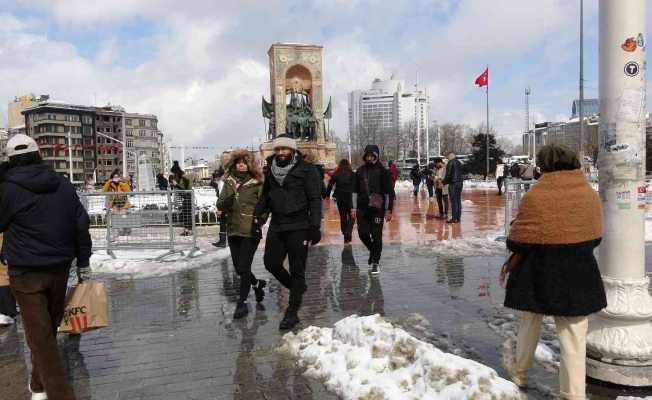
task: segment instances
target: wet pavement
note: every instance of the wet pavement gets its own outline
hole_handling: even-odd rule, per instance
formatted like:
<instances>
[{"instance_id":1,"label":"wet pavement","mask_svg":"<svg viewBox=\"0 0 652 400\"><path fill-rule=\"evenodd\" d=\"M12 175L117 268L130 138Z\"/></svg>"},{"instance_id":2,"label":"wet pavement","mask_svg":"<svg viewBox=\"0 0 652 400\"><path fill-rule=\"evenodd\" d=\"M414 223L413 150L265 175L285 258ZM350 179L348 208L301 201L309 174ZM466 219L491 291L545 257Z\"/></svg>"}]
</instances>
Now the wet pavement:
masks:
<instances>
[{"instance_id":1,"label":"wet pavement","mask_svg":"<svg viewBox=\"0 0 652 400\"><path fill-rule=\"evenodd\" d=\"M259 309L250 303L250 314L245 320L231 321L239 284L229 259L210 265L157 278L135 279L117 276L103 277L109 296L110 327L76 337L65 335L58 337L78 399L336 399L320 383L303 378L291 359L275 351L281 335L277 327L288 299L287 291L272 280L267 297ZM351 246L343 246L334 202L326 203L324 243L310 249L307 276L309 288L300 315L303 327L310 325L328 326L350 314L368 315L378 313L409 328L414 334L446 351L479 361L497 370L505 378L514 346L512 334L516 321L515 313L502 307L504 292L496 282L503 255L475 257L432 253L428 250L435 241L454 238L485 237L503 227L502 199L493 192L464 192L463 224L451 226L425 215L436 206L425 198L414 199L401 193L393 221L386 230L381 276L372 278L367 272L367 252L357 241ZM0 330L0 399L26 399L29 358L20 324L15 327ZM531 375L532 388L527 395L534 399L551 398L557 387L556 370L548 363L537 363ZM589 390L594 399L613 399L624 391L590 385ZM271 278L262 265L262 249L255 255L254 272L263 279ZM547 330L543 336L544 342L555 348L554 336ZM426 327L414 323L418 313L431 323Z\"/></svg>"}]
</instances>

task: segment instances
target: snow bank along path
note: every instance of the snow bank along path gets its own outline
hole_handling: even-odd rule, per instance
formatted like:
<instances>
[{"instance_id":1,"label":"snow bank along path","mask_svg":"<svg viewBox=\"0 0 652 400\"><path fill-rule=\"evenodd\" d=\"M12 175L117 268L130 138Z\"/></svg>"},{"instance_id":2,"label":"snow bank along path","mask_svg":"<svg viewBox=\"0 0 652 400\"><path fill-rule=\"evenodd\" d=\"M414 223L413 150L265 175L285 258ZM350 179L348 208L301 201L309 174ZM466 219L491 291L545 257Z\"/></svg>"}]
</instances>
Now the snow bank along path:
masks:
<instances>
[{"instance_id":1,"label":"snow bank along path","mask_svg":"<svg viewBox=\"0 0 652 400\"><path fill-rule=\"evenodd\" d=\"M494 370L477 362L443 352L432 345L418 340L403 330L395 327L378 315L362 317L354 315L337 322L333 328L309 327L295 334L289 333L282 338L280 352L288 354L297 359L300 367L306 368L305 376L323 381L327 388L345 399L366 400L475 399L522 399L521 394L514 384L497 376Z\"/></svg>"}]
</instances>

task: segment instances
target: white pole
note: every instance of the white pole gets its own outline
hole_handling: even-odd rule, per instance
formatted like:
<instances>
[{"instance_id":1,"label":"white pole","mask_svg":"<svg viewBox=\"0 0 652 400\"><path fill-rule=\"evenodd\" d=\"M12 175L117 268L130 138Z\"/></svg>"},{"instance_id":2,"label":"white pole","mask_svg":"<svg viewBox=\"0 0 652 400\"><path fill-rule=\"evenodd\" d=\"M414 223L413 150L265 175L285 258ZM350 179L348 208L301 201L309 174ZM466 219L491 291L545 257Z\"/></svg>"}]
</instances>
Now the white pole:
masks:
<instances>
[{"instance_id":1,"label":"white pole","mask_svg":"<svg viewBox=\"0 0 652 400\"><path fill-rule=\"evenodd\" d=\"M649 280L645 272L645 163L646 156L645 137L646 85L645 60L646 0L631 0L625 1L599 0L599 66L600 122L599 186L604 212L604 233L600 248L599 263L607 295L608 307L591 319L587 341L587 375L600 380L628 386L652 386L652 375L650 367L652 360L652 299L649 294Z\"/></svg>"},{"instance_id":2,"label":"white pole","mask_svg":"<svg viewBox=\"0 0 652 400\"><path fill-rule=\"evenodd\" d=\"M68 127L68 143L69 163L69 177L71 184L73 181L73 165L72 148L71 127Z\"/></svg>"},{"instance_id":3,"label":"white pole","mask_svg":"<svg viewBox=\"0 0 652 400\"><path fill-rule=\"evenodd\" d=\"M122 115L122 151L123 173L123 178L126 178L128 176L127 163L126 130L126 124L125 117L126 119L126 114L123 110Z\"/></svg>"},{"instance_id":4,"label":"white pole","mask_svg":"<svg viewBox=\"0 0 652 400\"><path fill-rule=\"evenodd\" d=\"M426 166L429 165L430 161L430 150L429 129L429 112L428 114L429 107L429 103L427 93L427 89L425 92L425 99L426 103L424 113L425 118L423 119L425 123L426 135Z\"/></svg>"},{"instance_id":5,"label":"white pole","mask_svg":"<svg viewBox=\"0 0 652 400\"><path fill-rule=\"evenodd\" d=\"M579 152L580 162L583 167L584 163L584 112L583 108L584 98L583 75L584 71L583 46L583 0L580 0L580 56L579 69L580 67L579 76L579 123L580 121L579 130Z\"/></svg>"},{"instance_id":6,"label":"white pole","mask_svg":"<svg viewBox=\"0 0 652 400\"><path fill-rule=\"evenodd\" d=\"M419 112L419 107L418 98L417 100L418 95L415 95L415 117L416 121L417 141L417 165L421 166L420 165L421 158L421 147L420 138L421 134Z\"/></svg>"}]
</instances>

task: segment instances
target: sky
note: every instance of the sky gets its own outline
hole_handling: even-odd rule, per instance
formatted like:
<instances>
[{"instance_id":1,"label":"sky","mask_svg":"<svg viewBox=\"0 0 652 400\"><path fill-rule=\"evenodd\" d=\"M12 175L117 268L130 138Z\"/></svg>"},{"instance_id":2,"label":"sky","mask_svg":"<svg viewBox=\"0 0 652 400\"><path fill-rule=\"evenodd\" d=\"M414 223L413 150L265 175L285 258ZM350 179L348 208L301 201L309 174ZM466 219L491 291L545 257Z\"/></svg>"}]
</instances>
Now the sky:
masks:
<instances>
[{"instance_id":1,"label":"sky","mask_svg":"<svg viewBox=\"0 0 652 400\"><path fill-rule=\"evenodd\" d=\"M473 84L487 64L490 69L490 123L500 135L518 143L525 124L524 88L530 86L531 121L564 120L570 116L572 100L578 97L579 46L579 0L395 0L245 0L233 1L207 0L122 0L102 1L70 0L0 0L0 126L6 126L8 104L17 94L50 94L53 99L80 104L120 104L132 112L157 114L161 130L173 145L214 147L213 153L231 147L252 145L264 137L264 122L261 115L261 95L269 99L269 76L267 51L274 42L297 42L324 45L324 96L333 98L333 118L330 129L343 138L348 132L347 92L369 88L374 78L388 78L393 74L412 86L418 73L420 88L426 88L431 98L431 119L441 123L450 122L477 125L485 121L484 91ZM586 0L585 5L585 98L598 97L597 0Z\"/></svg>"}]
</instances>

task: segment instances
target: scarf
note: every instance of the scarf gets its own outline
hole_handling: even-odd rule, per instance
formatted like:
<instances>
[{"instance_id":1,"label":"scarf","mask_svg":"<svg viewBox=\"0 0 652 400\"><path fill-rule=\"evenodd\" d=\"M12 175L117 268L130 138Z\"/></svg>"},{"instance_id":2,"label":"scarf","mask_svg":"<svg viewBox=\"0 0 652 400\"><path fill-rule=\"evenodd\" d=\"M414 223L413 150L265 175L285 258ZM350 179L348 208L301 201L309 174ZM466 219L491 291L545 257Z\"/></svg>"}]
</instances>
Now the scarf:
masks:
<instances>
[{"instance_id":1,"label":"scarf","mask_svg":"<svg viewBox=\"0 0 652 400\"><path fill-rule=\"evenodd\" d=\"M232 174L235 180L240 184L244 183L250 179L250 176L248 172L244 172L234 171Z\"/></svg>"},{"instance_id":2,"label":"scarf","mask_svg":"<svg viewBox=\"0 0 652 400\"><path fill-rule=\"evenodd\" d=\"M286 177L289 173L292 168L296 165L297 161L296 152L292 157L287 165L283 166L279 166L277 163L277 158L274 156L271 167L271 172L273 176L281 187Z\"/></svg>"},{"instance_id":3,"label":"scarf","mask_svg":"<svg viewBox=\"0 0 652 400\"><path fill-rule=\"evenodd\" d=\"M588 182L580 169L571 171L562 171L543 174L542 178L524 196L516 218L512 224L508 240L519 243L552 245L581 243L601 238L603 229L602 212L602 206L598 195Z\"/></svg>"}]
</instances>

